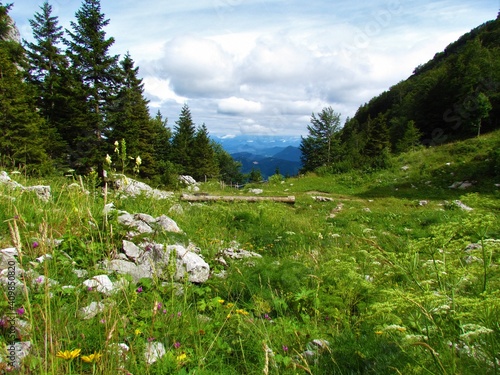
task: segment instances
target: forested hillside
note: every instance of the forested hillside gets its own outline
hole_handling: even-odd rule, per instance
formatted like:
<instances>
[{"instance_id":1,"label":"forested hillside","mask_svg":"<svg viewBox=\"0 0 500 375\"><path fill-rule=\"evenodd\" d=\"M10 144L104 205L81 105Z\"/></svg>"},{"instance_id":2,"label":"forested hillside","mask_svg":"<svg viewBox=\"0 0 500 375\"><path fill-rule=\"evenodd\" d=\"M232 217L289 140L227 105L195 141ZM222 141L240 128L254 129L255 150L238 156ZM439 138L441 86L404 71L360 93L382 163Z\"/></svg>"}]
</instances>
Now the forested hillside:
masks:
<instances>
[{"instance_id":1,"label":"forested hillside","mask_svg":"<svg viewBox=\"0 0 500 375\"><path fill-rule=\"evenodd\" d=\"M216 178L230 182L241 180L239 166L224 149L212 141L204 124L196 127L186 104L172 130L167 125L167 121L159 111L155 117L151 117L138 69L129 53L122 57L109 53L115 39L106 35L105 30L110 21L101 11L100 0L84 0L68 31L59 26L57 17L53 16L51 5L46 1L30 22L34 41L21 43L18 32L9 14L13 5L0 5L0 110L1 114L0 164L9 168L39 174L68 171L84 174L95 171L101 179L103 169L129 173L156 184L168 185L174 183L178 174L190 174L197 179Z\"/></svg>"},{"instance_id":2,"label":"forested hillside","mask_svg":"<svg viewBox=\"0 0 500 375\"><path fill-rule=\"evenodd\" d=\"M498 128L500 115L500 19L498 18L482 25L465 34L428 62L416 68L409 78L398 83L360 107L353 118L347 119L344 126L340 127L338 121L338 114L327 108L312 118L308 137L304 138L301 146L305 170L314 170L320 167L331 172L345 171L354 168L387 168L388 156L409 150L418 145L433 146L454 140L477 136Z\"/></svg>"},{"instance_id":3,"label":"forested hillside","mask_svg":"<svg viewBox=\"0 0 500 375\"><path fill-rule=\"evenodd\" d=\"M397 84L359 108L355 116L347 122L343 132L343 137L346 141L350 139L352 134L370 131L374 124L380 127L386 142L390 144L391 150L396 152L406 150L412 141L404 136L413 124L421 134L420 141L425 145L431 146L455 139L469 137L498 128L500 115L500 19L484 23L461 37L425 64L417 67L411 77Z\"/></svg>"}]
</instances>

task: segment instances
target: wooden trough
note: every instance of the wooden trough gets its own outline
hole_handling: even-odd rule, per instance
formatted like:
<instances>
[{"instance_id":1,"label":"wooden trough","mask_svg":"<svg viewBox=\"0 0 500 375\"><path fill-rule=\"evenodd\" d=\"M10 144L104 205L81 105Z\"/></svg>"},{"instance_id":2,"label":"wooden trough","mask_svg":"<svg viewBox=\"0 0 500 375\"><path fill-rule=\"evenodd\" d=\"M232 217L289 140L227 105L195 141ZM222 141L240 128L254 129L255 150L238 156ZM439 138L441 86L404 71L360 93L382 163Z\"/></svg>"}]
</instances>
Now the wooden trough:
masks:
<instances>
[{"instance_id":1,"label":"wooden trough","mask_svg":"<svg viewBox=\"0 0 500 375\"><path fill-rule=\"evenodd\" d=\"M274 196L227 196L205 195L198 195L182 194L180 199L184 201L195 202L220 201L231 202L239 201L250 202L255 202L270 201L291 204L295 204L295 196L280 197Z\"/></svg>"}]
</instances>

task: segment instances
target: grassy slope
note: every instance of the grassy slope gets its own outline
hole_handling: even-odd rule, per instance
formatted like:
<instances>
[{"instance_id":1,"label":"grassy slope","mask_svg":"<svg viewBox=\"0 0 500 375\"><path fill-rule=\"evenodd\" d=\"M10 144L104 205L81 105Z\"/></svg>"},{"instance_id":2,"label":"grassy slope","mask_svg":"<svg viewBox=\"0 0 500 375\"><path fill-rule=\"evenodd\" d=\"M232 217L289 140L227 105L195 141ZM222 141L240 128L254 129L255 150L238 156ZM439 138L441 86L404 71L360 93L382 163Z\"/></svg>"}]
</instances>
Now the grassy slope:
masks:
<instances>
[{"instance_id":1,"label":"grassy slope","mask_svg":"<svg viewBox=\"0 0 500 375\"><path fill-rule=\"evenodd\" d=\"M102 195L67 191L68 180L35 181L53 186L53 201L44 203L28 193L2 191L0 198L0 248L16 245L8 228L19 231L25 268L35 268L30 262L44 253L54 254L54 260L37 266L33 275L25 277L29 288L18 293L16 304L26 308L23 318L35 328L21 337L34 343L32 353L26 360L22 373L86 373L119 373L121 367L134 374L196 373L201 374L265 373L280 374L311 373L315 374L398 373L499 373L500 309L498 290L500 286L500 243L491 240L500 239L499 193L495 183L500 183L500 132L462 142L410 152L395 158L392 169L366 174L356 172L334 176L308 176L260 186L266 195L296 195L295 206L269 202L189 204L182 201L183 213L168 213L179 201L151 201L145 198L123 199L110 195L106 200L129 212L143 212L156 216L167 213L185 230L185 235L156 234L154 240L167 243L195 243L215 271L223 268L214 259L218 252L236 240L242 248L263 254L263 260L231 263L225 280L214 277L202 286L184 284L184 295L177 296L172 283L162 284L160 280L143 281L141 294L133 284L108 300L114 300L105 311L87 322L78 318L75 311L91 302L104 300L100 293L85 291L61 250L69 254L80 268L88 269L90 275L102 273L96 266L99 260L119 250L125 233L112 217L104 221ZM77 359L69 362L54 357L57 351L81 347L84 355L96 351L104 354L95 368ZM163 342L168 354L159 362L149 366L144 362L143 351L149 341ZM303 355L312 339L327 339L331 345L311 362ZM200 188L209 194L249 194L209 183ZM32 279L41 274L60 282L52 288L31 287ZM126 342L131 349L126 359L106 349L110 343ZM469 190L448 189L453 182L465 180L475 182ZM46 241L50 238L65 238L63 246L56 248ZM469 213L451 204L456 199L473 208ZM322 203L311 199L317 194L333 199ZM470 243L483 243L483 247L467 250ZM76 285L75 290L62 290L61 285ZM18 178L24 186L36 183ZM266 353L265 347L272 349L274 356ZM6 302L0 307L8 314Z\"/></svg>"}]
</instances>

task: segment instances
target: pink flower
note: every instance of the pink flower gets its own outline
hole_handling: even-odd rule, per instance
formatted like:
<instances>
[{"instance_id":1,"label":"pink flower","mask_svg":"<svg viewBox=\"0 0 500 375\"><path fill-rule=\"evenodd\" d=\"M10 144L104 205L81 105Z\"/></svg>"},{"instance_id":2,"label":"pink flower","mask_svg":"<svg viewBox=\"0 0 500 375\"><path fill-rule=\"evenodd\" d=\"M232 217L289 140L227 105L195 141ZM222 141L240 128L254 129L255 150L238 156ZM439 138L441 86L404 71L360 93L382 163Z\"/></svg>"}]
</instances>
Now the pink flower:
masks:
<instances>
[{"instance_id":1,"label":"pink flower","mask_svg":"<svg viewBox=\"0 0 500 375\"><path fill-rule=\"evenodd\" d=\"M141 285L140 287L138 287L136 291L138 292L136 293L140 293L143 292L143 289Z\"/></svg>"},{"instance_id":2,"label":"pink flower","mask_svg":"<svg viewBox=\"0 0 500 375\"><path fill-rule=\"evenodd\" d=\"M181 346L180 341L179 343L178 341L173 344L173 345L175 349L181 348L179 347Z\"/></svg>"},{"instance_id":3,"label":"pink flower","mask_svg":"<svg viewBox=\"0 0 500 375\"><path fill-rule=\"evenodd\" d=\"M39 243L36 241L35 240L32 244L32 247L35 248L39 247Z\"/></svg>"},{"instance_id":4,"label":"pink flower","mask_svg":"<svg viewBox=\"0 0 500 375\"><path fill-rule=\"evenodd\" d=\"M25 312L25 311L24 307L22 307L16 310L16 311L18 315L22 316Z\"/></svg>"}]
</instances>

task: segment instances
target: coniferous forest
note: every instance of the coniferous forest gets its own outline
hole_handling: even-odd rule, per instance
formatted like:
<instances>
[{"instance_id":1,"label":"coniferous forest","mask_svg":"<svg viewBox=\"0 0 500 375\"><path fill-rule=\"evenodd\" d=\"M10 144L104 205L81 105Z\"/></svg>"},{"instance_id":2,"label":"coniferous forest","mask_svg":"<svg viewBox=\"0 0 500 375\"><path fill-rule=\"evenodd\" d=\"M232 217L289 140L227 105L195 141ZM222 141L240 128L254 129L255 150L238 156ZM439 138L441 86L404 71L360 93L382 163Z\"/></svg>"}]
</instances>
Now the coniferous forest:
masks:
<instances>
[{"instance_id":1,"label":"coniferous forest","mask_svg":"<svg viewBox=\"0 0 500 375\"><path fill-rule=\"evenodd\" d=\"M92 170L100 173L105 167L131 174L156 184L167 185L175 182L172 176L188 173L198 180L216 178L229 182L239 182L242 178L238 164L218 145L211 140L206 125L196 126L186 103L172 130L160 112L151 117L138 69L129 53L122 57L109 54L115 39L106 35L106 27L110 22L102 12L99 0L84 0L69 30L63 30L56 17L52 15L52 6L46 1L30 21L35 41L21 43L15 36L15 27L8 14L13 5L0 5L1 113L2 111L0 150L1 164L14 169L24 169L27 173L40 175L70 170L78 174L85 174Z\"/></svg>"},{"instance_id":2,"label":"coniferous forest","mask_svg":"<svg viewBox=\"0 0 500 375\"><path fill-rule=\"evenodd\" d=\"M417 146L434 146L456 140L477 136L500 127L500 18L483 24L464 35L427 63L417 67L409 78L396 84L360 107L353 117L347 119L344 125L340 126L339 114L329 107L311 118L311 124L308 128L310 134L302 140L303 166L304 171L311 171L320 168L324 172L337 173L359 168L369 170L387 167L390 155L412 150Z\"/></svg>"},{"instance_id":3,"label":"coniferous forest","mask_svg":"<svg viewBox=\"0 0 500 375\"><path fill-rule=\"evenodd\" d=\"M2 138L0 142L0 163L35 175L71 170L83 175L92 170L100 173L106 168L128 173L155 184L168 185L174 183L178 174L191 174L196 180L218 179L227 182L241 182L244 178L240 171L241 164L211 139L206 125L196 126L186 103L182 109L177 122L170 128L160 112L151 117L138 69L129 53L122 57L109 54L115 38L105 35L110 20L101 12L100 0L84 0L68 30L63 30L47 1L30 20L34 42L21 42L12 37L13 24L8 14L13 5L1 5L0 47L2 72L1 78ZM357 169L370 170L388 167L390 156L411 150L418 146L432 146L483 134L499 127L500 107L500 19L496 18L470 31L426 63L417 67L409 78L396 84L360 107L354 116L341 125L340 114L329 107L312 116L300 146L303 172L337 173Z\"/></svg>"}]
</instances>

